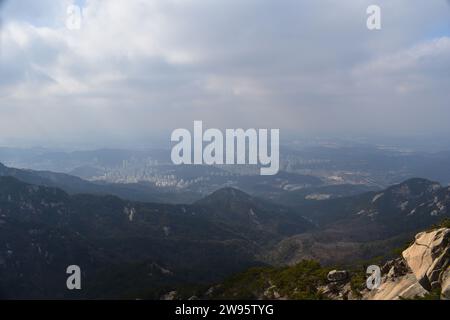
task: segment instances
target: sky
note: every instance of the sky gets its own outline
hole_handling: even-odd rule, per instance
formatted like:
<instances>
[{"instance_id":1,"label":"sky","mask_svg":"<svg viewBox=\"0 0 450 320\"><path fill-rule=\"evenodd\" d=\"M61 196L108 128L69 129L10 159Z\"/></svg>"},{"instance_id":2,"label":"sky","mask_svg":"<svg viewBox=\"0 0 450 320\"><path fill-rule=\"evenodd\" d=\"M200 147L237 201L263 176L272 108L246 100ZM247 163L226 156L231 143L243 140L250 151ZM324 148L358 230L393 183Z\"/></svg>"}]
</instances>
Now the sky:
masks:
<instances>
[{"instance_id":1,"label":"sky","mask_svg":"<svg viewBox=\"0 0 450 320\"><path fill-rule=\"evenodd\" d=\"M450 0L339 0L78 0L14 0L3 3L0 14L2 20L0 62L0 146L66 146L91 147L144 145L159 138L170 143L170 132L178 127L192 129L194 120L202 120L206 128L279 128L282 132L301 136L318 135L361 137L374 135L414 137L421 134L445 136L450 134ZM366 8L373 3L381 7L381 30L368 30ZM67 7L74 3L82 8L81 29L67 29Z\"/></svg>"}]
</instances>

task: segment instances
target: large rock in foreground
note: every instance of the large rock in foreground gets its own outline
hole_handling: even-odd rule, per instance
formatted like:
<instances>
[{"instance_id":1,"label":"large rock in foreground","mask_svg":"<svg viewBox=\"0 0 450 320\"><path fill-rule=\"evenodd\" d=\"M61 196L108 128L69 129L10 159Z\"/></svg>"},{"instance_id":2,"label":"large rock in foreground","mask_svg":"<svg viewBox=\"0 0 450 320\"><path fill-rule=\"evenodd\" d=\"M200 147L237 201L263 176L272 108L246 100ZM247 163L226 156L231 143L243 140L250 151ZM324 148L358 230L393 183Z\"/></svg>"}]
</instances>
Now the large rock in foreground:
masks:
<instances>
[{"instance_id":1,"label":"large rock in foreground","mask_svg":"<svg viewBox=\"0 0 450 320\"><path fill-rule=\"evenodd\" d=\"M402 258L387 262L381 269L383 274L381 285L376 289L370 291L364 290L362 299L380 300L413 299L427 295L431 291L439 290L442 299L450 299L450 228L442 228L431 231L423 232L416 235L414 243L407 248L402 254Z\"/></svg>"},{"instance_id":2,"label":"large rock in foreground","mask_svg":"<svg viewBox=\"0 0 450 320\"><path fill-rule=\"evenodd\" d=\"M366 299L373 300L398 300L402 298L410 299L411 298L423 296L429 292L423 288L418 282L413 274L410 273L402 277L383 282L378 289L374 290L367 294Z\"/></svg>"},{"instance_id":3,"label":"large rock in foreground","mask_svg":"<svg viewBox=\"0 0 450 320\"><path fill-rule=\"evenodd\" d=\"M414 243L401 254L419 283L422 287L429 291L440 287L442 282L442 277L447 269L449 264L450 250L449 241L450 243L450 229L446 228L442 228L429 232L423 232L416 235Z\"/></svg>"}]
</instances>

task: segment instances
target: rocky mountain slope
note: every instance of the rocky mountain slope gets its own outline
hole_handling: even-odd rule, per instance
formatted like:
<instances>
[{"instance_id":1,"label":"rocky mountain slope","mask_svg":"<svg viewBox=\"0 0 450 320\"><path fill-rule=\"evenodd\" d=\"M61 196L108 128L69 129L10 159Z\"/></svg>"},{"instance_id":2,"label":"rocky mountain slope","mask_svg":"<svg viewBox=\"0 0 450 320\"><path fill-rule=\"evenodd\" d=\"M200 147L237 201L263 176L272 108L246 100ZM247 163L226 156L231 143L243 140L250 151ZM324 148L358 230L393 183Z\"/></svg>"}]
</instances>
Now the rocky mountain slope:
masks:
<instances>
[{"instance_id":1,"label":"rocky mountain slope","mask_svg":"<svg viewBox=\"0 0 450 320\"><path fill-rule=\"evenodd\" d=\"M335 229L342 229L349 228L353 229L362 228L363 232L357 236L361 239L368 239L385 238L413 228L420 229L422 224L432 222L436 217L448 215L450 200L450 187L443 187L438 183L424 179L414 178L380 191L369 192L351 197L311 202L299 207L299 210L304 211L307 216L318 225L324 228L331 226ZM376 233L368 234L365 230L369 224L377 227Z\"/></svg>"},{"instance_id":2,"label":"rocky mountain slope","mask_svg":"<svg viewBox=\"0 0 450 320\"><path fill-rule=\"evenodd\" d=\"M318 231L305 233L284 239L274 249L269 256L270 261L282 262L286 264L294 264L306 258L316 260L326 264L362 260L377 256L386 256L392 250L409 239L416 233L450 216L450 188L441 186L437 183L423 179L411 179L381 191L370 192L350 197L318 201L312 201L294 208L316 225Z\"/></svg>"},{"instance_id":3,"label":"rocky mountain slope","mask_svg":"<svg viewBox=\"0 0 450 320\"><path fill-rule=\"evenodd\" d=\"M272 233L271 242L278 241L286 237L315 229L314 225L302 216L300 212L263 200L259 198L255 198L239 190L232 188L222 188L194 204L203 208L207 208L209 218L220 224L225 224L232 225L234 229L253 237L255 239L262 239L266 233ZM281 238L276 235L284 235Z\"/></svg>"},{"instance_id":4,"label":"rocky mountain slope","mask_svg":"<svg viewBox=\"0 0 450 320\"><path fill-rule=\"evenodd\" d=\"M432 293L440 295L441 298L450 300L450 228L441 228L433 231L422 232L416 235L414 243L402 252L402 256L394 261L390 261L383 266L383 270L387 272L383 278L380 287L370 292L364 292L363 297L365 299L385 300L392 299L411 299L424 297Z\"/></svg>"},{"instance_id":5,"label":"rocky mountain slope","mask_svg":"<svg viewBox=\"0 0 450 320\"><path fill-rule=\"evenodd\" d=\"M348 299L381 300L420 299L439 299L450 300L450 227L443 227L418 233L410 246L403 251L400 257L386 262L381 266L381 279L379 286L371 289L363 282L364 278L356 276L354 278L348 277L337 279L329 276L339 271L331 271L328 275L328 283L319 289L330 299ZM450 220L443 224L450 226Z\"/></svg>"},{"instance_id":6,"label":"rocky mountain slope","mask_svg":"<svg viewBox=\"0 0 450 320\"><path fill-rule=\"evenodd\" d=\"M450 300L450 228L446 227L439 228L417 234L413 243L403 251L400 257L385 262L381 267L380 283L378 287L369 289L366 283L370 274L365 274L367 266L355 266L348 270L338 270L322 266L317 262L310 260L304 260L294 266L253 268L233 276L221 283L215 285L199 295L202 299L294 299L373 300L426 299L443 299ZM178 297L175 293L171 297ZM449 221L445 224L450 225Z\"/></svg>"}]
</instances>

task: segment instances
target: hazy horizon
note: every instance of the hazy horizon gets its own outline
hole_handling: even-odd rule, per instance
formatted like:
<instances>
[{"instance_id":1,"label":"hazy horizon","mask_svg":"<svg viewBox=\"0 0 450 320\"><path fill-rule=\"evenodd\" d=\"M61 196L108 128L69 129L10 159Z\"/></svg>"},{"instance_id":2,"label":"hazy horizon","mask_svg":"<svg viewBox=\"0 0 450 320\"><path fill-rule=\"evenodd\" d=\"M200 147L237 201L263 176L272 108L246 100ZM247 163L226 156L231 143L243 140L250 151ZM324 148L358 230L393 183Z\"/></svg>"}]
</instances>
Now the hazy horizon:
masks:
<instances>
[{"instance_id":1,"label":"hazy horizon","mask_svg":"<svg viewBox=\"0 0 450 320\"><path fill-rule=\"evenodd\" d=\"M285 1L265 0L235 1L177 1L157 0L149 2L134 0L39 1L4 1L2 15L0 71L0 146L39 146L75 149L110 147L132 148L158 144L170 146L170 132L177 128L192 128L193 120L202 120L208 127L229 128L280 128L282 136L304 138L318 136L361 139L365 137L389 144L399 138L413 145L416 139L432 140L440 136L447 147L444 137L450 133L450 92L450 6L448 1L377 1L382 11L382 30L371 31L366 28L366 8L374 1ZM72 31L66 27L67 7L76 3L82 10L81 29Z\"/></svg>"}]
</instances>

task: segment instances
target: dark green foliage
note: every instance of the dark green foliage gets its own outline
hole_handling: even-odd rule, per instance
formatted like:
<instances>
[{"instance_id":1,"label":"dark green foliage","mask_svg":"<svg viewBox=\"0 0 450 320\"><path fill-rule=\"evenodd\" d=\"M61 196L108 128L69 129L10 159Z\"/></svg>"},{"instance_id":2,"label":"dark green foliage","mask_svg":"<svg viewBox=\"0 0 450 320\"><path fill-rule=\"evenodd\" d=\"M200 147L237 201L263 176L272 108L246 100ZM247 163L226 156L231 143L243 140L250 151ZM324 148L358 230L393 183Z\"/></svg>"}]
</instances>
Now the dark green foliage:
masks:
<instances>
[{"instance_id":1,"label":"dark green foliage","mask_svg":"<svg viewBox=\"0 0 450 320\"><path fill-rule=\"evenodd\" d=\"M450 228L450 218L444 218L444 219L437 224L438 225L433 226L433 229L444 228Z\"/></svg>"},{"instance_id":2,"label":"dark green foliage","mask_svg":"<svg viewBox=\"0 0 450 320\"><path fill-rule=\"evenodd\" d=\"M361 297L361 293L360 292L366 288L366 284L367 274L366 276L365 271L361 268L356 271L352 272L350 280L350 284L352 292L356 297Z\"/></svg>"},{"instance_id":3,"label":"dark green foliage","mask_svg":"<svg viewBox=\"0 0 450 320\"><path fill-rule=\"evenodd\" d=\"M278 268L269 267L263 268L254 268L238 274L224 281L216 290L212 298L223 299L248 299L273 298L275 293L284 298L301 300L308 299L320 299L324 298L317 288L326 283L326 276L330 269L324 268L317 262L308 260L304 260L294 266Z\"/></svg>"}]
</instances>

